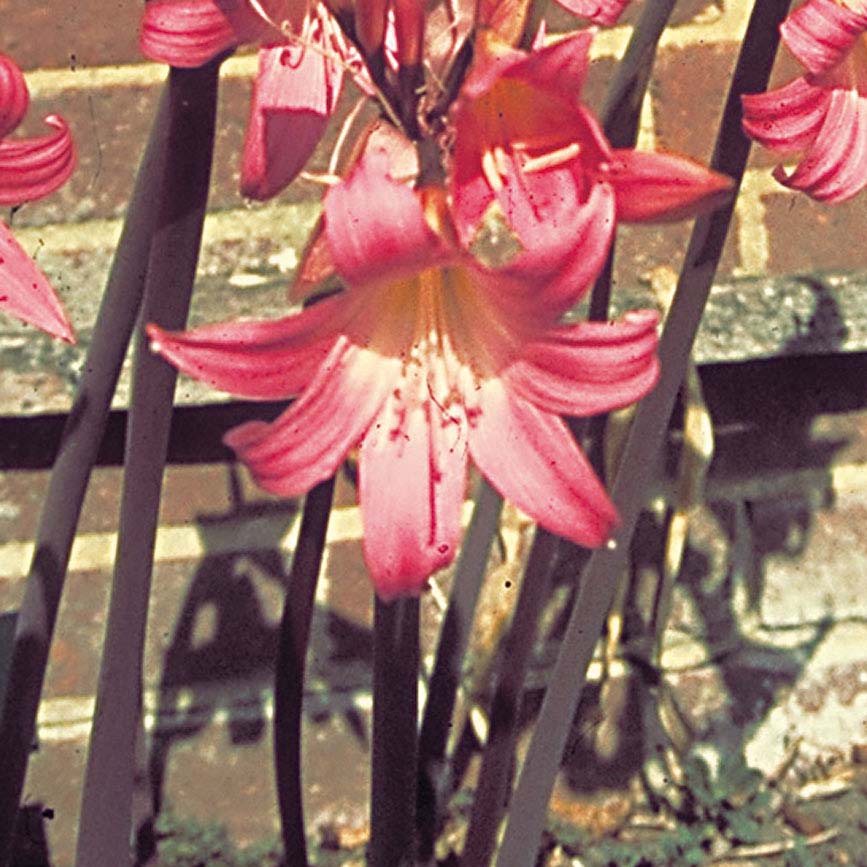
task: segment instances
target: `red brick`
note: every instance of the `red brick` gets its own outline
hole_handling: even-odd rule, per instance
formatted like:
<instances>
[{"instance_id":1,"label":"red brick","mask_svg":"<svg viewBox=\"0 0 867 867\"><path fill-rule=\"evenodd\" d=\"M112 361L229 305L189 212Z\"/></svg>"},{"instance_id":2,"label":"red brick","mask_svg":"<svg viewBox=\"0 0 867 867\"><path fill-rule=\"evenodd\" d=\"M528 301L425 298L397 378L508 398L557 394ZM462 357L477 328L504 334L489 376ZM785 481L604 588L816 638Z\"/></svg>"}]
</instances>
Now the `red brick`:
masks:
<instances>
[{"instance_id":1,"label":"red brick","mask_svg":"<svg viewBox=\"0 0 867 867\"><path fill-rule=\"evenodd\" d=\"M864 248L860 242L864 235L864 227L867 223L867 198L862 194L847 202L832 205L815 202L803 194L781 192L762 197L767 211L766 222L770 237L769 273L782 274L839 269L844 270L864 269L865 264Z\"/></svg>"},{"instance_id":2,"label":"red brick","mask_svg":"<svg viewBox=\"0 0 867 867\"><path fill-rule=\"evenodd\" d=\"M679 270L686 252L693 224L690 219L675 223L659 224L620 224L618 228L614 275L614 284L634 288L645 273L656 266L667 265ZM723 250L718 275L730 275L739 263L736 240L737 218L735 215Z\"/></svg>"},{"instance_id":3,"label":"red brick","mask_svg":"<svg viewBox=\"0 0 867 867\"><path fill-rule=\"evenodd\" d=\"M27 0L1 0L0 7L1 26L0 31L0 51L10 54L23 69L95 66L143 61L138 49L138 30L142 7L140 0L77 0L59 5L31 2Z\"/></svg>"},{"instance_id":4,"label":"red brick","mask_svg":"<svg viewBox=\"0 0 867 867\"><path fill-rule=\"evenodd\" d=\"M651 90L654 101L654 113L658 143L661 148L682 153L704 162L709 160L717 134L722 110L737 53L737 46L730 44L696 46L684 49L667 49L659 52L651 82Z\"/></svg>"}]
</instances>

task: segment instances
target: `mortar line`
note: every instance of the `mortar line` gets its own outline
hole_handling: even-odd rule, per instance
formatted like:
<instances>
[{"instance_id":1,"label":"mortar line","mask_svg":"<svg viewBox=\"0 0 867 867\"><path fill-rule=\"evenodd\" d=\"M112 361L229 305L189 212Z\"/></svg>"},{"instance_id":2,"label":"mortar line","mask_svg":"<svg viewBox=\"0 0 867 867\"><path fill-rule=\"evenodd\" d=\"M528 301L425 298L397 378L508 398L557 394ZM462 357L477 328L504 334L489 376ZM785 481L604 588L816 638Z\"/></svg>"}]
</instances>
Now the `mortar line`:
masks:
<instances>
[{"instance_id":1,"label":"mortar line","mask_svg":"<svg viewBox=\"0 0 867 867\"><path fill-rule=\"evenodd\" d=\"M735 276L757 276L767 272L770 258L770 235L766 222L767 213L763 198L767 194L774 193L795 194L775 180L769 168L752 168L745 173L736 205L737 224L736 233L736 241L740 262L740 266L734 270Z\"/></svg>"},{"instance_id":2,"label":"mortar line","mask_svg":"<svg viewBox=\"0 0 867 867\"><path fill-rule=\"evenodd\" d=\"M155 562L168 562L182 560L193 560L212 555L274 548L277 539L277 547L282 551L291 552L296 546L300 523L296 512L289 527L282 533L276 532L285 525L285 516L243 520L220 528L210 527L201 530L191 524L162 526L158 528L155 549ZM112 568L117 537L116 532L93 532L80 534L73 544L69 572L95 571ZM27 575L34 550L34 541L15 541L0 545L0 581L20 579ZM360 507L346 506L333 509L329 523L327 544L360 540L363 536ZM464 527L468 524L472 510L472 503L465 500L462 510L461 521Z\"/></svg>"}]
</instances>

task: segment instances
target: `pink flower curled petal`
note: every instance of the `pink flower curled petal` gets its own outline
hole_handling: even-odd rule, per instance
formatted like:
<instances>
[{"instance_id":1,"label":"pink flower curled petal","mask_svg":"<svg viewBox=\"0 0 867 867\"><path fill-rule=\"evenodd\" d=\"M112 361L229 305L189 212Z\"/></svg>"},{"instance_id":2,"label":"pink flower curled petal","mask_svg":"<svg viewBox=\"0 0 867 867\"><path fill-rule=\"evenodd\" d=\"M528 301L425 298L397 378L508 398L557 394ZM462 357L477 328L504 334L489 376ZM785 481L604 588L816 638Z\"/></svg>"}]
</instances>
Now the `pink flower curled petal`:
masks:
<instances>
[{"instance_id":1,"label":"pink flower curled petal","mask_svg":"<svg viewBox=\"0 0 867 867\"><path fill-rule=\"evenodd\" d=\"M607 170L609 183L614 187L617 205L617 219L626 222L676 220L718 207L731 193L733 183L730 178L712 171L690 159L674 154L638 151L630 149L615 149Z\"/></svg>"},{"instance_id":2,"label":"pink flower curled petal","mask_svg":"<svg viewBox=\"0 0 867 867\"><path fill-rule=\"evenodd\" d=\"M347 181L329 189L325 199L325 232L335 269L349 286L385 281L416 273L423 267L447 262L454 256L426 220L417 195L410 187L390 178L388 155L378 151L366 156L351 174Z\"/></svg>"},{"instance_id":3,"label":"pink flower curled petal","mask_svg":"<svg viewBox=\"0 0 867 867\"><path fill-rule=\"evenodd\" d=\"M338 299L332 298L313 305L299 313L274 321L239 321L206 326L187 332L167 332L152 324L146 326L152 350L160 354L182 371L220 390L245 398L263 400L280 400L297 395L306 388L326 359L336 340L341 307Z\"/></svg>"},{"instance_id":4,"label":"pink flower curled petal","mask_svg":"<svg viewBox=\"0 0 867 867\"><path fill-rule=\"evenodd\" d=\"M430 574L452 562L458 547L461 511L465 492L468 458L466 421L460 407L442 407L429 397L427 381L422 376L412 375L401 379L364 437L359 460L359 494L363 515L365 557L379 596L386 601L400 596L418 594Z\"/></svg>"},{"instance_id":5,"label":"pink flower curled petal","mask_svg":"<svg viewBox=\"0 0 867 867\"><path fill-rule=\"evenodd\" d=\"M303 168L322 136L336 105L342 86L343 68L338 59L331 55L320 30L312 45L278 45L259 50L259 71L255 82L243 153L241 175L241 192L248 197L261 200L271 198L287 186Z\"/></svg>"},{"instance_id":6,"label":"pink flower curled petal","mask_svg":"<svg viewBox=\"0 0 867 867\"><path fill-rule=\"evenodd\" d=\"M12 132L22 121L26 113L29 102L29 96L24 77L17 65L12 59L0 53L0 139Z\"/></svg>"},{"instance_id":7,"label":"pink flower curled petal","mask_svg":"<svg viewBox=\"0 0 867 867\"><path fill-rule=\"evenodd\" d=\"M815 199L834 203L850 199L867 185L867 99L850 90L835 90L832 94L821 129L796 169L790 175L780 166L775 172L775 178L787 186L803 191Z\"/></svg>"},{"instance_id":8,"label":"pink flower curled petal","mask_svg":"<svg viewBox=\"0 0 867 867\"><path fill-rule=\"evenodd\" d=\"M53 114L44 120L55 131L43 136L14 140L2 138L18 126L27 110L29 97L24 78L14 61L0 53L0 206L14 206L40 198L56 190L68 179L75 166L75 152L70 132L66 122ZM62 340L74 342L74 333L61 304L45 277L14 238L6 225L0 221L0 308Z\"/></svg>"},{"instance_id":9,"label":"pink flower curled petal","mask_svg":"<svg viewBox=\"0 0 867 867\"><path fill-rule=\"evenodd\" d=\"M255 12L248 0L149 0L144 6L140 35L140 50L149 59L179 67L196 67L202 65L220 54L241 44L261 38L271 30Z\"/></svg>"},{"instance_id":10,"label":"pink flower curled petal","mask_svg":"<svg viewBox=\"0 0 867 867\"><path fill-rule=\"evenodd\" d=\"M6 225L0 220L0 309L44 331L50 335L70 343L75 343L74 333L62 305L46 278L14 238Z\"/></svg>"},{"instance_id":11,"label":"pink flower curled petal","mask_svg":"<svg viewBox=\"0 0 867 867\"><path fill-rule=\"evenodd\" d=\"M781 33L785 45L810 73L818 75L831 71L841 63L862 38L867 28L867 3L862 0L849 0L848 4L840 0L810 0L794 11L781 25Z\"/></svg>"},{"instance_id":12,"label":"pink flower curled petal","mask_svg":"<svg viewBox=\"0 0 867 867\"><path fill-rule=\"evenodd\" d=\"M479 411L469 417L469 447L473 462L499 492L546 528L581 545L596 547L604 542L617 522L617 513L586 458L560 418L509 392L502 381L490 380L484 383L478 397Z\"/></svg>"},{"instance_id":13,"label":"pink flower curled petal","mask_svg":"<svg viewBox=\"0 0 867 867\"><path fill-rule=\"evenodd\" d=\"M631 0L557 0L558 4L576 16L590 20L597 24L608 25L614 24L630 1Z\"/></svg>"},{"instance_id":14,"label":"pink flower curled petal","mask_svg":"<svg viewBox=\"0 0 867 867\"><path fill-rule=\"evenodd\" d=\"M224 441L248 467L257 483L268 492L288 497L300 496L319 482L333 475L350 449L357 445L380 408L398 375L394 359L384 359L351 344L343 337L334 344L327 358L301 397L273 423L249 422L234 429L225 436Z\"/></svg>"},{"instance_id":15,"label":"pink flower curled petal","mask_svg":"<svg viewBox=\"0 0 867 867\"><path fill-rule=\"evenodd\" d=\"M807 69L807 75L769 93L743 96L744 129L754 140L780 154L796 154L801 158L792 173L780 166L773 174L784 185L804 192L819 201L840 202L852 197L867 185L867 0L809 0L787 18L781 28L785 44Z\"/></svg>"},{"instance_id":16,"label":"pink flower curled petal","mask_svg":"<svg viewBox=\"0 0 867 867\"><path fill-rule=\"evenodd\" d=\"M793 153L806 149L815 139L822 126L832 91L809 82L804 78L798 78L784 86L765 93L742 95L743 126L748 135L763 146L782 154Z\"/></svg>"},{"instance_id":17,"label":"pink flower curled petal","mask_svg":"<svg viewBox=\"0 0 867 867\"><path fill-rule=\"evenodd\" d=\"M54 114L45 118L46 124L54 128L54 132L42 136L26 139L0 141L0 205L12 206L41 198L55 191L67 181L75 167L75 152L69 127L63 119Z\"/></svg>"},{"instance_id":18,"label":"pink flower curled petal","mask_svg":"<svg viewBox=\"0 0 867 867\"><path fill-rule=\"evenodd\" d=\"M515 391L547 412L579 417L602 413L631 404L650 392L658 377L659 367L656 354L658 314L653 311L640 311L627 314L616 323L599 323L589 322L555 327L527 343L516 360L504 371L503 378Z\"/></svg>"}]
</instances>

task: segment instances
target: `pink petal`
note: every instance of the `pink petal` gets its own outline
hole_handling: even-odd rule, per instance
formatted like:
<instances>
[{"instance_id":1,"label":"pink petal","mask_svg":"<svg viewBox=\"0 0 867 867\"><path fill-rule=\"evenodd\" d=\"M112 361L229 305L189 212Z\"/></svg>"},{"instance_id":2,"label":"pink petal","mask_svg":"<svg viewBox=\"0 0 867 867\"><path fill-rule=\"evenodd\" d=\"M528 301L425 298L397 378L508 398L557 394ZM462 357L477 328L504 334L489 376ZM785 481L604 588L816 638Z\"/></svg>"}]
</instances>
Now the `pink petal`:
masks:
<instances>
[{"instance_id":1,"label":"pink petal","mask_svg":"<svg viewBox=\"0 0 867 867\"><path fill-rule=\"evenodd\" d=\"M781 153L793 153L803 150L811 144L822 126L831 96L831 89L810 84L805 78L801 77L784 86L765 93L742 96L743 116L743 128L749 136L764 146Z\"/></svg>"},{"instance_id":2,"label":"pink petal","mask_svg":"<svg viewBox=\"0 0 867 867\"><path fill-rule=\"evenodd\" d=\"M24 78L20 70L11 58L0 53L0 139L15 129L23 119L27 111L29 100L28 92Z\"/></svg>"},{"instance_id":3,"label":"pink petal","mask_svg":"<svg viewBox=\"0 0 867 867\"><path fill-rule=\"evenodd\" d=\"M257 483L269 492L288 497L299 496L334 473L350 449L359 442L398 378L399 363L360 349L341 337L335 344L329 356L299 399L272 423L250 422L233 429L224 437L224 441L248 467Z\"/></svg>"},{"instance_id":4,"label":"pink petal","mask_svg":"<svg viewBox=\"0 0 867 867\"><path fill-rule=\"evenodd\" d=\"M830 71L842 61L858 39L867 29L867 4L861 3L858 12L835 0L809 0L785 20L781 26L782 39L788 48L810 73L819 74Z\"/></svg>"},{"instance_id":5,"label":"pink petal","mask_svg":"<svg viewBox=\"0 0 867 867\"><path fill-rule=\"evenodd\" d=\"M324 232L324 223L321 215L309 235L298 267L287 295L289 301L297 303L312 295L325 281L334 275L334 267L329 247Z\"/></svg>"},{"instance_id":6,"label":"pink petal","mask_svg":"<svg viewBox=\"0 0 867 867\"><path fill-rule=\"evenodd\" d=\"M855 195L867 185L867 98L852 90L834 90L828 108L824 124L813 144L793 173L787 176L782 166L775 171L775 176L781 183L804 192L818 200L832 202L843 201Z\"/></svg>"},{"instance_id":7,"label":"pink petal","mask_svg":"<svg viewBox=\"0 0 867 867\"><path fill-rule=\"evenodd\" d=\"M556 42L529 52L509 48L498 43L495 50L489 51L476 58L469 74L462 87L460 99L464 101L478 99L493 87L500 79L507 78L523 81L533 86L556 93L576 104L589 67L589 50L596 31L592 27L575 32Z\"/></svg>"},{"instance_id":8,"label":"pink petal","mask_svg":"<svg viewBox=\"0 0 867 867\"><path fill-rule=\"evenodd\" d=\"M675 220L714 209L731 196L732 179L708 169L690 159L672 154L636 151L631 149L617 149L613 153L607 177L615 189L617 204L617 219L625 222Z\"/></svg>"},{"instance_id":9,"label":"pink petal","mask_svg":"<svg viewBox=\"0 0 867 867\"><path fill-rule=\"evenodd\" d=\"M475 25L480 32L494 36L503 43L509 46L517 45L521 38L531 5L531 0L479 0L476 6L475 15Z\"/></svg>"},{"instance_id":10,"label":"pink petal","mask_svg":"<svg viewBox=\"0 0 867 867\"><path fill-rule=\"evenodd\" d=\"M499 492L546 528L579 544L591 547L602 545L617 522L617 514L602 485L561 419L536 407L522 398L509 394L501 381L490 380L483 384L478 395L480 407L473 415L468 412L470 455L479 469Z\"/></svg>"},{"instance_id":11,"label":"pink petal","mask_svg":"<svg viewBox=\"0 0 867 867\"><path fill-rule=\"evenodd\" d=\"M557 0L558 4L576 16L593 21L598 24L610 25L616 22L629 0Z\"/></svg>"},{"instance_id":12,"label":"pink petal","mask_svg":"<svg viewBox=\"0 0 867 867\"><path fill-rule=\"evenodd\" d=\"M658 313L652 311L636 311L613 323L587 322L555 328L524 346L520 357L502 374L503 378L517 393L547 412L575 416L588 416L631 404L649 392L657 382L659 365L656 357Z\"/></svg>"},{"instance_id":13,"label":"pink petal","mask_svg":"<svg viewBox=\"0 0 867 867\"><path fill-rule=\"evenodd\" d=\"M69 128L63 119L55 115L45 117L45 123L56 131L43 136L25 139L0 141L0 206L12 206L40 198L58 189L70 176L75 166L75 152Z\"/></svg>"},{"instance_id":14,"label":"pink petal","mask_svg":"<svg viewBox=\"0 0 867 867\"><path fill-rule=\"evenodd\" d=\"M320 140L334 109L342 87L343 69L325 50L326 46L320 36L311 46L279 46L260 49L258 74L256 79L244 147L241 174L241 190L244 196L260 200L271 198L287 186L303 168Z\"/></svg>"},{"instance_id":15,"label":"pink petal","mask_svg":"<svg viewBox=\"0 0 867 867\"><path fill-rule=\"evenodd\" d=\"M580 203L564 198L555 221L551 212L542 211L535 232L530 232L529 222L522 228L526 249L515 257L501 272L506 275L537 285L533 290L539 309L545 310L552 321L576 303L597 277L607 257L615 227L615 196L610 184L594 183L586 202ZM540 171L533 181L534 196L544 174ZM555 183L563 172L551 172L549 180ZM560 190L568 190L567 183Z\"/></svg>"},{"instance_id":16,"label":"pink petal","mask_svg":"<svg viewBox=\"0 0 867 867\"><path fill-rule=\"evenodd\" d=\"M281 399L299 394L314 377L319 367L327 357L336 339L336 321L340 319L341 299L331 298L312 306L297 314L273 321L242 321L211 325L185 332L167 332L153 324L146 326L152 350L160 354L183 372L216 388L241 397L263 400Z\"/></svg>"},{"instance_id":17,"label":"pink petal","mask_svg":"<svg viewBox=\"0 0 867 867\"><path fill-rule=\"evenodd\" d=\"M385 154L376 152L365 154L343 182L329 189L324 204L325 231L335 269L351 285L377 281L382 282L416 274L423 268L448 261L453 255L432 231L425 218L419 198L408 185L394 181L389 175L389 161Z\"/></svg>"},{"instance_id":18,"label":"pink petal","mask_svg":"<svg viewBox=\"0 0 867 867\"><path fill-rule=\"evenodd\" d=\"M507 77L525 81L540 87L553 88L577 101L589 68L589 52L596 32L595 28L587 28L576 32L551 44L528 53L522 62L511 67L507 73Z\"/></svg>"},{"instance_id":19,"label":"pink petal","mask_svg":"<svg viewBox=\"0 0 867 867\"><path fill-rule=\"evenodd\" d=\"M61 304L45 277L14 238L6 225L0 220L0 308L24 321L37 327L51 335L70 343L75 343L75 336Z\"/></svg>"},{"instance_id":20,"label":"pink petal","mask_svg":"<svg viewBox=\"0 0 867 867\"><path fill-rule=\"evenodd\" d=\"M140 50L149 59L181 67L194 67L202 65L223 52L245 42L257 40L270 32L270 28L258 17L247 0L148 0L144 7L140 36Z\"/></svg>"},{"instance_id":21,"label":"pink petal","mask_svg":"<svg viewBox=\"0 0 867 867\"><path fill-rule=\"evenodd\" d=\"M390 396L364 437L359 458L359 491L364 527L364 554L377 594L386 602L399 596L419 594L430 574L451 562L459 544L461 507L465 493L467 460L466 422L462 415L445 412L427 396L427 380L416 375L414 383L406 378Z\"/></svg>"}]
</instances>

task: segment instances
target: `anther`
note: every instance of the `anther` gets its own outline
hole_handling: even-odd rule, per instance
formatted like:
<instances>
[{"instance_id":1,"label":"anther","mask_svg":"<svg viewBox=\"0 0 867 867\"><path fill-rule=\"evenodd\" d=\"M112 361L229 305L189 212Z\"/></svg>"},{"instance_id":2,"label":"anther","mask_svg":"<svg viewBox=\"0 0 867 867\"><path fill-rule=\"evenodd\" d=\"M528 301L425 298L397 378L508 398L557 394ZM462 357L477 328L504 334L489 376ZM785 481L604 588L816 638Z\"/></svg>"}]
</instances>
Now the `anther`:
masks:
<instances>
[{"instance_id":1,"label":"anther","mask_svg":"<svg viewBox=\"0 0 867 867\"><path fill-rule=\"evenodd\" d=\"M577 143L571 143L557 150L556 150L535 158L528 159L521 167L524 173L533 173L564 164L572 160L580 154L581 150L581 145Z\"/></svg>"}]
</instances>

